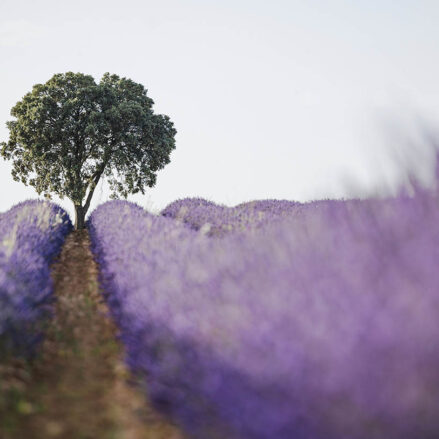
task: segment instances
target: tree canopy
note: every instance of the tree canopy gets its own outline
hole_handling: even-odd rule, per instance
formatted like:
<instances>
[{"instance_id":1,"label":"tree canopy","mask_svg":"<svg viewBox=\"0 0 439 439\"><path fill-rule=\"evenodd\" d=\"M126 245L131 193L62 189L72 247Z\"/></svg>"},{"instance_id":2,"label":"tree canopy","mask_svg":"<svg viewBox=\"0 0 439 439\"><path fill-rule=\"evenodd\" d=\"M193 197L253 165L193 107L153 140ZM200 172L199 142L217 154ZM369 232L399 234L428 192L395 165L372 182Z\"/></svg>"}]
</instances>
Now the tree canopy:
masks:
<instances>
[{"instance_id":1,"label":"tree canopy","mask_svg":"<svg viewBox=\"0 0 439 439\"><path fill-rule=\"evenodd\" d=\"M51 194L69 198L76 208L76 228L84 228L84 219L96 186L102 177L109 182L113 198L120 196L126 198L130 193L145 192L145 188L154 186L158 170L162 169L170 160L170 154L175 147L175 128L168 116L153 113L153 102L144 86L129 79L105 73L98 84L92 76L79 73L69 72L55 75L44 84L36 84L10 111L15 120L6 122L10 132L9 141L0 144L2 157L13 160L12 176L15 180L34 187L38 193L50 198Z\"/></svg>"}]
</instances>

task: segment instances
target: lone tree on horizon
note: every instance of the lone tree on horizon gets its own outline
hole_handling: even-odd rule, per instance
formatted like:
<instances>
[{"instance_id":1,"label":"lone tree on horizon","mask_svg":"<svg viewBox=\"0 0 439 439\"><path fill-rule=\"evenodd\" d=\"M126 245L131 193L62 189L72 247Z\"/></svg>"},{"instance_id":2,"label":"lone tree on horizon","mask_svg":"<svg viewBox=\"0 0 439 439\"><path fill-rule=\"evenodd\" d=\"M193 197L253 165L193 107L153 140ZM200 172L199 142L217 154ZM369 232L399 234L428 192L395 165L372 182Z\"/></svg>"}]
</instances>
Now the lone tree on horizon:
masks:
<instances>
[{"instance_id":1,"label":"lone tree on horizon","mask_svg":"<svg viewBox=\"0 0 439 439\"><path fill-rule=\"evenodd\" d=\"M145 192L145 188L155 186L157 172L170 162L170 154L175 147L175 128L167 115L154 114L152 107L154 103L148 96L145 87L129 79L105 73L98 84L92 76L79 73L68 72L55 75L44 84L36 84L11 110L11 115L17 119L6 123L10 132L9 141L0 143L0 153L6 159L13 161L12 175L15 180L34 187L38 193L50 198L52 192L62 198L67 197L73 202L75 209L75 230L84 228L85 218L95 189L101 178L106 178L110 185L113 197L121 196L125 198L132 193Z\"/></svg>"}]
</instances>

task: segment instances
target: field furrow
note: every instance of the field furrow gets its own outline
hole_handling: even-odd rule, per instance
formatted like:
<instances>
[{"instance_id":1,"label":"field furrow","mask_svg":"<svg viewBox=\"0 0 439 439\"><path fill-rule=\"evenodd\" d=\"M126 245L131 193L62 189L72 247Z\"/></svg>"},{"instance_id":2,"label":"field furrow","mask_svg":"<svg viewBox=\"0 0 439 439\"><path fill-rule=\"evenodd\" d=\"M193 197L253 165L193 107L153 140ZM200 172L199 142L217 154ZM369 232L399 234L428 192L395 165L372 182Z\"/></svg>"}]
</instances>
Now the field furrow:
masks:
<instances>
[{"instance_id":1,"label":"field furrow","mask_svg":"<svg viewBox=\"0 0 439 439\"><path fill-rule=\"evenodd\" d=\"M158 416L146 403L143 394L138 393L135 386L128 383L130 378L123 363L123 351L117 340L116 330L108 315L107 308L99 291L97 277L97 268L89 248L89 240L87 231L72 232L67 238L60 256L51 269L55 288L56 304L55 316L47 331L41 354L27 373L27 380L23 379L16 422L5 434L9 438L45 439L49 438L76 439L179 439L183 436L171 425Z\"/></svg>"}]
</instances>

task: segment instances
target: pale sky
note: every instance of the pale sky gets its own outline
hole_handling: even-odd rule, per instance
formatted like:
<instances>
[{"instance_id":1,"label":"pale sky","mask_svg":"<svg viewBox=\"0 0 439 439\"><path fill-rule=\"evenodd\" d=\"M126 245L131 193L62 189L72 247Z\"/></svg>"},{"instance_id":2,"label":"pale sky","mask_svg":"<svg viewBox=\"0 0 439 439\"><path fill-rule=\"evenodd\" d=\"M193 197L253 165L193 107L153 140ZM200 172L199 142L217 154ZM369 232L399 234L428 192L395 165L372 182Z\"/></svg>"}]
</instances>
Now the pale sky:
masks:
<instances>
[{"instance_id":1,"label":"pale sky","mask_svg":"<svg viewBox=\"0 0 439 439\"><path fill-rule=\"evenodd\" d=\"M288 0L210 0L112 1L0 0L0 140L7 140L10 108L37 83L45 82L55 73L70 71L92 74L97 80L107 71L142 83L155 103L155 112L170 115L178 132L170 164L158 174L157 185L145 195L129 198L143 205L158 210L179 197L199 196L230 205L253 199L277 198L303 201L326 197L337 198L391 192L399 185L406 170L412 170L427 183L431 177L433 151L423 135L422 126L439 127L439 1L415 0ZM25 199L38 197L34 190L12 181L9 163L0 160L0 212ZM94 205L108 199L107 187L100 184L94 198ZM69 200L61 203L71 211Z\"/></svg>"}]
</instances>

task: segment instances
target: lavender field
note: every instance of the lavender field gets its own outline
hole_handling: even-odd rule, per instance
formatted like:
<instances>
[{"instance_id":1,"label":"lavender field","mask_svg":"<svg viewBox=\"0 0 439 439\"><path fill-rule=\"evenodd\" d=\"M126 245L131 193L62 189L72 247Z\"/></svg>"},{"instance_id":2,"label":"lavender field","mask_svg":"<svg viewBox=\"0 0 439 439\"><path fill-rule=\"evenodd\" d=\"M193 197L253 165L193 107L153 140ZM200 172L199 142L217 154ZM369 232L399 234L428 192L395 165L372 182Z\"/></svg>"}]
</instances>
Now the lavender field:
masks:
<instances>
[{"instance_id":1,"label":"lavender field","mask_svg":"<svg viewBox=\"0 0 439 439\"><path fill-rule=\"evenodd\" d=\"M0 214L0 353L13 352L27 355L32 354L42 335L41 330L41 325L51 312L52 292L52 281L50 277L50 263L59 252L66 236L72 228L70 220L66 212L58 206L52 203L34 200L20 203L5 213Z\"/></svg>"},{"instance_id":2,"label":"lavender field","mask_svg":"<svg viewBox=\"0 0 439 439\"><path fill-rule=\"evenodd\" d=\"M285 201L256 201L229 208L200 199L177 200L156 217L131 202L113 201L100 206L90 215L89 226L93 250L100 265L100 277L113 317L119 327L131 369L145 379L149 397L159 409L181 425L191 438L314 439L437 438L439 395L439 324L438 315L439 209L437 192L414 187L414 195L383 199L340 201L321 201L304 204Z\"/></svg>"}]
</instances>

